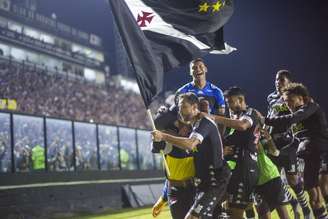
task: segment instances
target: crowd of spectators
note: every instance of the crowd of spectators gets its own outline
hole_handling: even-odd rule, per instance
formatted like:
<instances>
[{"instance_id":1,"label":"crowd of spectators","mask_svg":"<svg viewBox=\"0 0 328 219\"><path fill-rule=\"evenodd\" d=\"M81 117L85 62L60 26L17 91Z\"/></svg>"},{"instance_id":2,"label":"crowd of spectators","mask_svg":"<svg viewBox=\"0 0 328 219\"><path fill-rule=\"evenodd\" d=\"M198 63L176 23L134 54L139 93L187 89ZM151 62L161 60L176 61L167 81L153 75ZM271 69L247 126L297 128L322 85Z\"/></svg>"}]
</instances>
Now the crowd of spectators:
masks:
<instances>
[{"instance_id":1,"label":"crowd of spectators","mask_svg":"<svg viewBox=\"0 0 328 219\"><path fill-rule=\"evenodd\" d=\"M135 170L140 169L144 170L157 168L160 169L162 165L157 164L158 158L153 156L150 149L151 139L148 131L136 129L106 125L98 125L98 133L96 130L96 125L91 123L72 122L68 120L55 119L49 118L45 120L41 117L14 114L12 126L14 142L11 138L10 117L9 113L0 113L0 122L2 125L0 128L0 172L12 172L12 160L15 172L25 172L42 171L47 170L51 172L95 170L120 170L120 163L123 170ZM13 151L10 149L13 142ZM97 145L99 143L99 155ZM45 140L47 144L45 148Z\"/></svg>"},{"instance_id":2,"label":"crowd of spectators","mask_svg":"<svg viewBox=\"0 0 328 219\"><path fill-rule=\"evenodd\" d=\"M85 81L81 78L74 78L58 73L54 73L28 65L10 60L0 59L0 92L1 98L15 99L17 103L17 108L15 112L20 112L24 114L15 113L13 117L14 145L11 151L10 124L9 114L0 114L0 121L2 125L0 129L0 172L11 172L13 159L15 172L26 172L44 170L46 162L48 171L73 171L75 166L77 171L84 170L97 170L100 164L100 170L119 170L119 160L122 169L136 170L139 164L141 169L153 169L154 165L159 169L161 166L159 157L154 157L155 163L149 149L150 137L147 131L131 129L132 128L151 129L150 124L140 94L125 89L113 81L105 86L101 86ZM41 166L37 167L37 161L34 155L41 151L41 157L46 157L45 161L41 159ZM124 126L129 128L120 127L120 151L118 145L117 127L112 125ZM98 157L96 127L93 123L104 124L98 126L99 155ZM75 148L73 144L71 120L74 120ZM136 132L138 137L139 153L138 157L136 146ZM46 130L43 129L43 120L42 116L46 116ZM47 147L45 151L45 135L46 135ZM153 109L157 109L158 103L155 103ZM59 120L55 118L66 119L68 120Z\"/></svg>"},{"instance_id":3,"label":"crowd of spectators","mask_svg":"<svg viewBox=\"0 0 328 219\"><path fill-rule=\"evenodd\" d=\"M72 129L72 125L70 121L62 120L48 119L46 120L47 144L47 153L48 169L51 171L70 171L74 170L73 157L73 142Z\"/></svg>"},{"instance_id":4,"label":"crowd of spectators","mask_svg":"<svg viewBox=\"0 0 328 219\"><path fill-rule=\"evenodd\" d=\"M110 126L106 126L102 125L98 127L99 146L100 160L100 169L103 170L118 170L119 168L119 157L118 144L119 144L118 140L117 131L116 127Z\"/></svg>"},{"instance_id":5,"label":"crowd of spectators","mask_svg":"<svg viewBox=\"0 0 328 219\"><path fill-rule=\"evenodd\" d=\"M11 156L10 137L9 122L9 117L6 117L0 114L0 125L1 123L0 130L0 172L4 172L11 171Z\"/></svg>"},{"instance_id":6,"label":"crowd of spectators","mask_svg":"<svg viewBox=\"0 0 328 219\"><path fill-rule=\"evenodd\" d=\"M135 128L150 128L150 123L147 117L145 107L140 95L132 91L126 90L113 82L105 86L101 86L79 79L74 79L65 75L57 73L51 73L37 68L12 61L0 60L0 93L2 97L13 99L17 99L17 111L34 115L41 115L80 121L84 121L124 126Z\"/></svg>"},{"instance_id":7,"label":"crowd of spectators","mask_svg":"<svg viewBox=\"0 0 328 219\"><path fill-rule=\"evenodd\" d=\"M9 113L0 113L0 155L0 173L11 172L14 166L14 172L22 172L45 171L46 169L51 172L95 170L119 170L121 168L125 170L135 170L161 169L162 165L160 156L153 156L150 149L151 139L148 131L144 130L113 126L109 125L99 125L97 133L95 124L91 123L72 122L68 120L46 118L17 114L13 114L12 127ZM13 129L13 141L11 137L11 126ZM13 143L13 150L10 148ZM98 152L97 142L99 146Z\"/></svg>"},{"instance_id":8,"label":"crowd of spectators","mask_svg":"<svg viewBox=\"0 0 328 219\"><path fill-rule=\"evenodd\" d=\"M35 160L33 160L33 148L40 147L44 148L44 139L43 120L42 118L34 117L30 117L22 115L15 115L13 119L14 127L13 126L14 134L14 140L15 138L14 147L14 153L13 153L15 165L15 171L20 172L28 172L33 170L35 166ZM9 123L5 128L9 131Z\"/></svg>"}]
</instances>

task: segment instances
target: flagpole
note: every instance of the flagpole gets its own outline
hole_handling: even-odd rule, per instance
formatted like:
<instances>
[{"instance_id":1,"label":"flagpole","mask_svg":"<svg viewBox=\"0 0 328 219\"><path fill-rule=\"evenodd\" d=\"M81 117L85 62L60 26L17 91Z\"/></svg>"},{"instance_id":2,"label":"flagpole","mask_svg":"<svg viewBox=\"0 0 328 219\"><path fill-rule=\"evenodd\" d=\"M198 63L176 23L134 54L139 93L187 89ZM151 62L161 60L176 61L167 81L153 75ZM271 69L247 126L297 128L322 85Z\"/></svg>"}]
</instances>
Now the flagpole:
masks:
<instances>
[{"instance_id":1,"label":"flagpole","mask_svg":"<svg viewBox=\"0 0 328 219\"><path fill-rule=\"evenodd\" d=\"M162 156L165 169L168 176L170 176L170 171L168 167L168 164L167 164L163 150L160 150L160 152ZM151 123L151 125L153 130L156 130L155 124L151 113L150 109L147 109L147 114Z\"/></svg>"},{"instance_id":2,"label":"flagpole","mask_svg":"<svg viewBox=\"0 0 328 219\"><path fill-rule=\"evenodd\" d=\"M147 109L147 114L150 120L151 124L153 130L156 130L155 124L151 113L150 109Z\"/></svg>"}]
</instances>

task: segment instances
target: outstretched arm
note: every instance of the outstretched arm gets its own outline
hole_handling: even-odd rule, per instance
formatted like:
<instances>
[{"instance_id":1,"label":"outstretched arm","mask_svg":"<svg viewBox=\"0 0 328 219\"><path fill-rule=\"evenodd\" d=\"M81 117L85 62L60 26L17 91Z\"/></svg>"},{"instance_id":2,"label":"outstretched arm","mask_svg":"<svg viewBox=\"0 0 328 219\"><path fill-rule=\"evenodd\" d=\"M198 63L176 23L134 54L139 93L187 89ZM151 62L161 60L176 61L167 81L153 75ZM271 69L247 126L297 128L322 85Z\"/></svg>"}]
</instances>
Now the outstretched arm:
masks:
<instances>
[{"instance_id":1,"label":"outstretched arm","mask_svg":"<svg viewBox=\"0 0 328 219\"><path fill-rule=\"evenodd\" d=\"M265 124L267 125L274 126L284 126L284 127L292 125L292 124L300 122L306 119L316 112L318 108L318 105L314 103L308 103L310 104L301 107L300 109L293 113L286 115L274 117L270 117L272 118L267 117L265 120Z\"/></svg>"},{"instance_id":2,"label":"outstretched arm","mask_svg":"<svg viewBox=\"0 0 328 219\"><path fill-rule=\"evenodd\" d=\"M249 120L245 119L240 120L227 118L222 116L215 115L211 115L212 119L216 120L214 121L216 122L223 125L227 127L233 128L239 131L244 131L251 127L252 125L252 124Z\"/></svg>"},{"instance_id":3,"label":"outstretched arm","mask_svg":"<svg viewBox=\"0 0 328 219\"><path fill-rule=\"evenodd\" d=\"M152 132L153 140L153 141L157 142L158 141L165 141L180 148L184 150L193 150L200 142L200 140L195 137L190 137L190 138L174 136L157 130L156 130Z\"/></svg>"}]
</instances>

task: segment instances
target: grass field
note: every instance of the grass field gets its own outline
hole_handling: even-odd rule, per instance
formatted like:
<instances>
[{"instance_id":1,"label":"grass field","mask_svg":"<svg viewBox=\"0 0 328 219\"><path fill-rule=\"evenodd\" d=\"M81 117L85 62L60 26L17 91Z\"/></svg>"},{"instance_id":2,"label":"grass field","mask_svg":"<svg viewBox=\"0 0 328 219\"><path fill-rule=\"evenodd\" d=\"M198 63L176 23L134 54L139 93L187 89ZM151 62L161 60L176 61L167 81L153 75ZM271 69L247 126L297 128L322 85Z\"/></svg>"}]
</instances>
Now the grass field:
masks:
<instances>
[{"instance_id":1,"label":"grass field","mask_svg":"<svg viewBox=\"0 0 328 219\"><path fill-rule=\"evenodd\" d=\"M65 218L66 219L153 219L151 212L151 208L143 208L139 209L127 209L109 213L104 213L96 215L88 215L80 216ZM156 219L170 219L170 213L168 208L166 207Z\"/></svg>"},{"instance_id":2,"label":"grass field","mask_svg":"<svg viewBox=\"0 0 328 219\"><path fill-rule=\"evenodd\" d=\"M143 208L141 209L133 209L123 210L115 212L98 214L99 215L87 215L65 218L66 219L153 219L152 215L151 214L151 208ZM156 219L171 219L169 209L167 208L166 207ZM273 219L279 219L278 215L274 212L273 211L272 218ZM290 219L294 218L294 216L292 212L290 215ZM291 212L290 208L289 211ZM300 217L303 218L303 216Z\"/></svg>"}]
</instances>

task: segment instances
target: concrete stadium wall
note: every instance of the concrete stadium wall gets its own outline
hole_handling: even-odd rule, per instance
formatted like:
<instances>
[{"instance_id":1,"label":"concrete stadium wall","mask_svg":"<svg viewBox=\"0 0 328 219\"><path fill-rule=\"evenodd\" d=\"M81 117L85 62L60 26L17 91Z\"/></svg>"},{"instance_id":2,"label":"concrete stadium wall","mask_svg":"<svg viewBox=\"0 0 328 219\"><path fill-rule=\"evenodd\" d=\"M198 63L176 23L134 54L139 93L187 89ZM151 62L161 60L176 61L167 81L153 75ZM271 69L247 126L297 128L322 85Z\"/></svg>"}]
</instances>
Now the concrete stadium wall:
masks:
<instances>
[{"instance_id":1,"label":"concrete stadium wall","mask_svg":"<svg viewBox=\"0 0 328 219\"><path fill-rule=\"evenodd\" d=\"M89 172L59 173L34 173L6 174L0 175L0 212L1 218L25 218L53 218L62 216L73 215L77 213L96 213L111 209L119 209L125 206L122 187L126 185L138 185L161 184L164 180L162 171L121 171L109 172L91 171Z\"/></svg>"}]
</instances>

